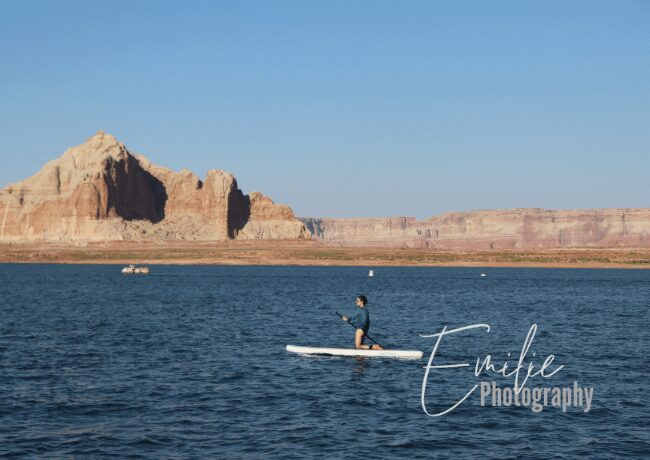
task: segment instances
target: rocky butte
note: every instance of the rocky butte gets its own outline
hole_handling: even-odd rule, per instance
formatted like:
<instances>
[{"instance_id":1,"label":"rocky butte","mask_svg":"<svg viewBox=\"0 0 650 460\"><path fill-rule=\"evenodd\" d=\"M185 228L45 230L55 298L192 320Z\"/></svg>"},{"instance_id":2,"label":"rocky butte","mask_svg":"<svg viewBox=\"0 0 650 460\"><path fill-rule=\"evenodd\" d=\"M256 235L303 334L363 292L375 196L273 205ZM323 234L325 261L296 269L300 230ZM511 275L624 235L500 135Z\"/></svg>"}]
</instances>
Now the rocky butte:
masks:
<instances>
[{"instance_id":1,"label":"rocky butte","mask_svg":"<svg viewBox=\"0 0 650 460\"><path fill-rule=\"evenodd\" d=\"M308 239L310 234L303 223L296 218L288 206L274 204L271 199L257 192L246 195L238 188L236 180L231 174L220 170L210 170L203 181L186 169L178 172L154 165L143 156L132 154L111 135L100 131L84 143L69 149L59 158L48 163L36 175L0 190L0 242L52 241L68 243L125 240L199 240L203 241L237 239Z\"/></svg>"}]
</instances>

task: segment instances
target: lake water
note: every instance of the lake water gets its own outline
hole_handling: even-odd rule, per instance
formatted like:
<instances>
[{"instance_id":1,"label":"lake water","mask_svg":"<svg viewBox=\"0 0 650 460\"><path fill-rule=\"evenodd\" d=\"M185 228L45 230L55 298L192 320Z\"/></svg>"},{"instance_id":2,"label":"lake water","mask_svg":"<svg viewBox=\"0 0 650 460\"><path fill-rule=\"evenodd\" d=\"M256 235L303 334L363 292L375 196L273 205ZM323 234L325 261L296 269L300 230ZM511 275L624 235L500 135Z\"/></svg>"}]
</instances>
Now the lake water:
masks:
<instances>
[{"instance_id":1,"label":"lake water","mask_svg":"<svg viewBox=\"0 0 650 460\"><path fill-rule=\"evenodd\" d=\"M650 452L650 359L650 270L415 268L374 268L375 278L368 278L368 269L345 267L233 267L153 266L149 276L122 275L116 266L0 265L0 456L160 458L306 458L318 457L377 458L509 458L644 457ZM575 381L594 390L591 410L547 407L535 414L529 407L481 406L478 390L454 411L442 417L427 417L421 402L424 368L434 342L419 335L476 323L489 323L491 331L473 330L444 338L434 364L468 362L468 368L430 370L424 406L433 413L450 406L481 379L509 385L513 380L486 374L474 377L474 362L487 354L502 362L510 351L513 368L531 324L539 325L527 358L538 365L551 353L564 368L549 379L531 378L526 386L568 387ZM354 329L337 318L335 309L352 315L356 294L367 295L372 321L370 335L386 347L425 351L423 361L314 357L310 358L285 352L286 344L345 347L353 345Z\"/></svg>"}]
</instances>

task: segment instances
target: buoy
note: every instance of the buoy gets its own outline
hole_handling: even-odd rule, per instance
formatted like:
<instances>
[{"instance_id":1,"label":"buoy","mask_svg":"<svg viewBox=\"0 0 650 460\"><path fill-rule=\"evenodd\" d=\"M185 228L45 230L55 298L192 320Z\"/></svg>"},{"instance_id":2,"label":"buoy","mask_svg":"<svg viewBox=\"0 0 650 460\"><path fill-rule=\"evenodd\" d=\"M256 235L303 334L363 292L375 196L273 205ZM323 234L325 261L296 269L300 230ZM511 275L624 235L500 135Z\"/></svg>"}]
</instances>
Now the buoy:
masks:
<instances>
[{"instance_id":1,"label":"buoy","mask_svg":"<svg viewBox=\"0 0 650 460\"><path fill-rule=\"evenodd\" d=\"M370 277L374 277L374 272L375 271L371 270L370 269L369 274L368 276Z\"/></svg>"},{"instance_id":2,"label":"buoy","mask_svg":"<svg viewBox=\"0 0 650 460\"><path fill-rule=\"evenodd\" d=\"M480 275L481 277L485 277L488 276L484 273L481 273Z\"/></svg>"}]
</instances>

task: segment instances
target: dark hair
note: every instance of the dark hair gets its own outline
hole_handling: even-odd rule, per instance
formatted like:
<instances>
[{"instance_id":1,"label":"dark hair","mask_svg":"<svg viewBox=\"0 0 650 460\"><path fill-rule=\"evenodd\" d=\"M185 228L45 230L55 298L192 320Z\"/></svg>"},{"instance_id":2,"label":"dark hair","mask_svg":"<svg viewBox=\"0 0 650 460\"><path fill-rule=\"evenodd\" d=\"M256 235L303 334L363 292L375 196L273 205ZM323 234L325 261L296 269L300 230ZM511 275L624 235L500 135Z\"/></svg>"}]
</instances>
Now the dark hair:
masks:
<instances>
[{"instance_id":1,"label":"dark hair","mask_svg":"<svg viewBox=\"0 0 650 460\"><path fill-rule=\"evenodd\" d=\"M357 299L361 300L364 306L367 305L367 300L366 296L362 295L359 295L358 297L357 295Z\"/></svg>"}]
</instances>

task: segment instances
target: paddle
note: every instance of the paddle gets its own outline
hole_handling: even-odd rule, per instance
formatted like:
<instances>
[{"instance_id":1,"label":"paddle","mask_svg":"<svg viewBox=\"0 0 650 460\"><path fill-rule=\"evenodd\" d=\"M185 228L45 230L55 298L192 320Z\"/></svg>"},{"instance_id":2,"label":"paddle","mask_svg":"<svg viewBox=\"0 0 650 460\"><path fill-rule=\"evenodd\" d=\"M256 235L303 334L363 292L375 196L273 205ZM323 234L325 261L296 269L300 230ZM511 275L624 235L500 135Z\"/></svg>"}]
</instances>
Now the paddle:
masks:
<instances>
[{"instance_id":1,"label":"paddle","mask_svg":"<svg viewBox=\"0 0 650 460\"><path fill-rule=\"evenodd\" d=\"M369 336L370 335L364 334L364 338L365 337L370 340L375 344L381 346L381 345ZM348 320L345 321L352 326L356 329L357 329L355 325L352 322ZM341 315L337 310L336 313L339 317L343 318L344 315Z\"/></svg>"}]
</instances>

